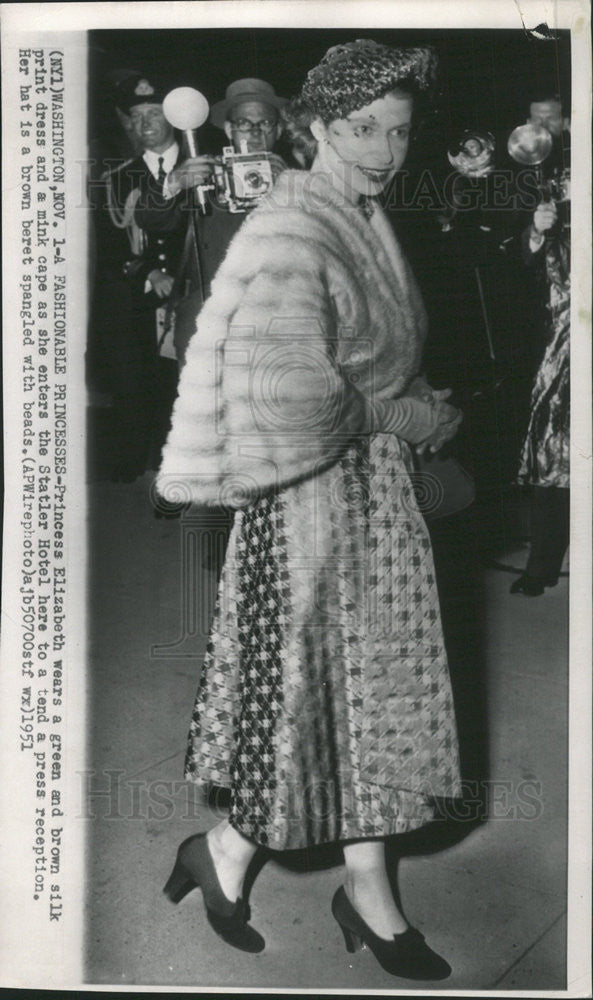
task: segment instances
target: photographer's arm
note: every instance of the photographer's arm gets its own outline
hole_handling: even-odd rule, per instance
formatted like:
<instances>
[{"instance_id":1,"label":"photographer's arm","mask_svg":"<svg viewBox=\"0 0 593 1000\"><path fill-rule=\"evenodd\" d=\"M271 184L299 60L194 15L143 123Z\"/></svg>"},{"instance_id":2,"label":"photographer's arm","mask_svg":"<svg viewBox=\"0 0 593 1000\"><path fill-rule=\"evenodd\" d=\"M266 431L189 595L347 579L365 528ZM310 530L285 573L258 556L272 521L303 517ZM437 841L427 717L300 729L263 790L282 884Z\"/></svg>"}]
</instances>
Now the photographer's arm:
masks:
<instances>
[{"instance_id":1,"label":"photographer's arm","mask_svg":"<svg viewBox=\"0 0 593 1000\"><path fill-rule=\"evenodd\" d=\"M151 182L136 205L134 216L135 221L140 228L152 234L161 235L184 231L187 225L188 215L193 209L194 205L191 191L196 185L208 183L212 174L213 156L200 156L185 161L168 174L166 181L166 193L163 193Z\"/></svg>"},{"instance_id":2,"label":"photographer's arm","mask_svg":"<svg viewBox=\"0 0 593 1000\"><path fill-rule=\"evenodd\" d=\"M171 197L177 196L180 192L209 183L212 176L215 159L213 155L202 155L187 159L169 173L166 179L166 189Z\"/></svg>"},{"instance_id":3,"label":"photographer's arm","mask_svg":"<svg viewBox=\"0 0 593 1000\"><path fill-rule=\"evenodd\" d=\"M522 250L524 263L528 266L535 260L545 244L546 233L557 223L557 210L556 203L552 200L541 202L535 211L530 225L525 228L522 234Z\"/></svg>"}]
</instances>

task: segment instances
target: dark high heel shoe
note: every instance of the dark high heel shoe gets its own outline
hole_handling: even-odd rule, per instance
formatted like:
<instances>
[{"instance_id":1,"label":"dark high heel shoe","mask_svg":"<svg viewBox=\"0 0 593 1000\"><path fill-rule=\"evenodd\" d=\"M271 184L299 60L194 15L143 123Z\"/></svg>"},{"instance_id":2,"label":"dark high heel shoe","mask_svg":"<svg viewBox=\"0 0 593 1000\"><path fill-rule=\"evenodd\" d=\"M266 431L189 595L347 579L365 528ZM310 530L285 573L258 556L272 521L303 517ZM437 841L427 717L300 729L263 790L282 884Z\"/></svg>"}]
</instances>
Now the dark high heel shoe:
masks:
<instances>
[{"instance_id":1,"label":"dark high heel shoe","mask_svg":"<svg viewBox=\"0 0 593 1000\"><path fill-rule=\"evenodd\" d=\"M396 934L389 940L380 937L371 930L351 904L343 887L339 887L332 900L332 912L342 931L348 953L353 953L364 944L369 948L383 969L390 974L408 979L434 981L447 978L451 972L449 964L426 944L423 935L417 930L410 927L403 933Z\"/></svg>"},{"instance_id":2,"label":"dark high heel shoe","mask_svg":"<svg viewBox=\"0 0 593 1000\"><path fill-rule=\"evenodd\" d=\"M229 944L241 950L252 953L261 952L265 946L264 938L248 923L250 916L250 908L241 897L234 904L224 894L220 886L207 842L206 834L202 833L188 838L180 845L173 870L163 890L172 903L177 903L196 887L201 887L209 922L215 931Z\"/></svg>"},{"instance_id":3,"label":"dark high heel shoe","mask_svg":"<svg viewBox=\"0 0 593 1000\"><path fill-rule=\"evenodd\" d=\"M538 577L531 576L527 573L524 573L514 581L510 588L510 594L521 593L533 597L542 595L544 592L545 581Z\"/></svg>"}]
</instances>

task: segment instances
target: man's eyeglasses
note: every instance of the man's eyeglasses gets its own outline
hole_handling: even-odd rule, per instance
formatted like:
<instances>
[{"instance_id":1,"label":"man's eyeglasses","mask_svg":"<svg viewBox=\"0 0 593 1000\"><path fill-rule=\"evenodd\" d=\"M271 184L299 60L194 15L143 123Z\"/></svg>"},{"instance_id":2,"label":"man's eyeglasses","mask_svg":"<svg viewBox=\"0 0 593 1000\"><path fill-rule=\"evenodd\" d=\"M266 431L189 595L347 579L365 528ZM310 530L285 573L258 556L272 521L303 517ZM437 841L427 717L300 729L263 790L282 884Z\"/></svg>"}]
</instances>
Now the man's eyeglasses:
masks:
<instances>
[{"instance_id":1,"label":"man's eyeglasses","mask_svg":"<svg viewBox=\"0 0 593 1000\"><path fill-rule=\"evenodd\" d=\"M259 130L265 133L269 133L273 131L276 126L277 122L275 119L264 119L254 122L245 118L235 120L231 120L231 125L233 129L242 133L247 133L252 131Z\"/></svg>"}]
</instances>

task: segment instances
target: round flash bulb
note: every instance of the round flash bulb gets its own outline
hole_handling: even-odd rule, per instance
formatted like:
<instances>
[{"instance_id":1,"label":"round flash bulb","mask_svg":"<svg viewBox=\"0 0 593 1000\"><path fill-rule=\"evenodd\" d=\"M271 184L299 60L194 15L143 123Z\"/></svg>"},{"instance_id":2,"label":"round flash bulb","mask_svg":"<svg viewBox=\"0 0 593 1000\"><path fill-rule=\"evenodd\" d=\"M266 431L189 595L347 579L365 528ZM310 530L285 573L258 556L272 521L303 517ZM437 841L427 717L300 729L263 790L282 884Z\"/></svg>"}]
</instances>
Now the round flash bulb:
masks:
<instances>
[{"instance_id":1,"label":"round flash bulb","mask_svg":"<svg viewBox=\"0 0 593 1000\"><path fill-rule=\"evenodd\" d=\"M209 106L208 102L202 93L191 87L180 87L174 89L167 94L163 101L163 112L166 119L174 128L184 131L196 129L206 122L209 112Z\"/></svg>"}]
</instances>

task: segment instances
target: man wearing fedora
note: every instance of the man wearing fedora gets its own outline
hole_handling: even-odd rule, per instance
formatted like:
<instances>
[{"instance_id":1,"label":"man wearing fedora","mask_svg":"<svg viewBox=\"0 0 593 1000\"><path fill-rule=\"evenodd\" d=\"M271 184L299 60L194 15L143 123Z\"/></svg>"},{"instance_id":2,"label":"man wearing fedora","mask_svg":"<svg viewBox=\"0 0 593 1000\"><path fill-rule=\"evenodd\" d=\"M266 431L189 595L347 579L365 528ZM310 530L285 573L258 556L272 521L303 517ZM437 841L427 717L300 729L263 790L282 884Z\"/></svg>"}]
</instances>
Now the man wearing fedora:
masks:
<instances>
[{"instance_id":1,"label":"man wearing fedora","mask_svg":"<svg viewBox=\"0 0 593 1000\"><path fill-rule=\"evenodd\" d=\"M210 181L214 167L214 156L203 155L184 160L169 172L164 184L162 197L151 200L149 205L138 204L135 213L136 222L147 232L156 235L180 232L192 237L185 245L192 244L192 260L183 260L183 274L178 284L181 291L176 309L175 338L178 360L182 361L189 338L195 328L195 318L205 298L209 295L211 282L224 256L232 238L245 219L245 212L233 213L216 204L209 204L207 214L197 215L191 190ZM236 153L268 153L274 178L286 165L274 151L283 131L279 111L288 101L278 96L271 85L261 79L245 78L233 82L227 88L225 98L211 107L209 119L212 124L222 130Z\"/></svg>"},{"instance_id":2,"label":"man wearing fedora","mask_svg":"<svg viewBox=\"0 0 593 1000\"><path fill-rule=\"evenodd\" d=\"M113 306L113 329L110 346L113 411L113 478L117 481L131 481L151 467L157 467L176 390L177 368L173 352L164 344L165 310L183 247L183 235L178 232L152 233L143 229L134 217L136 206L146 207L161 199L164 179L179 163L180 149L173 130L163 114L162 103L166 90L146 76L137 74L122 81L117 88L116 105L121 116L126 116L130 132L136 139L141 153L112 170L105 176L109 214L114 234L113 246L120 248L105 264L118 276L123 294ZM115 230L123 231L124 240L115 241ZM98 286L96 296L103 293Z\"/></svg>"}]
</instances>

